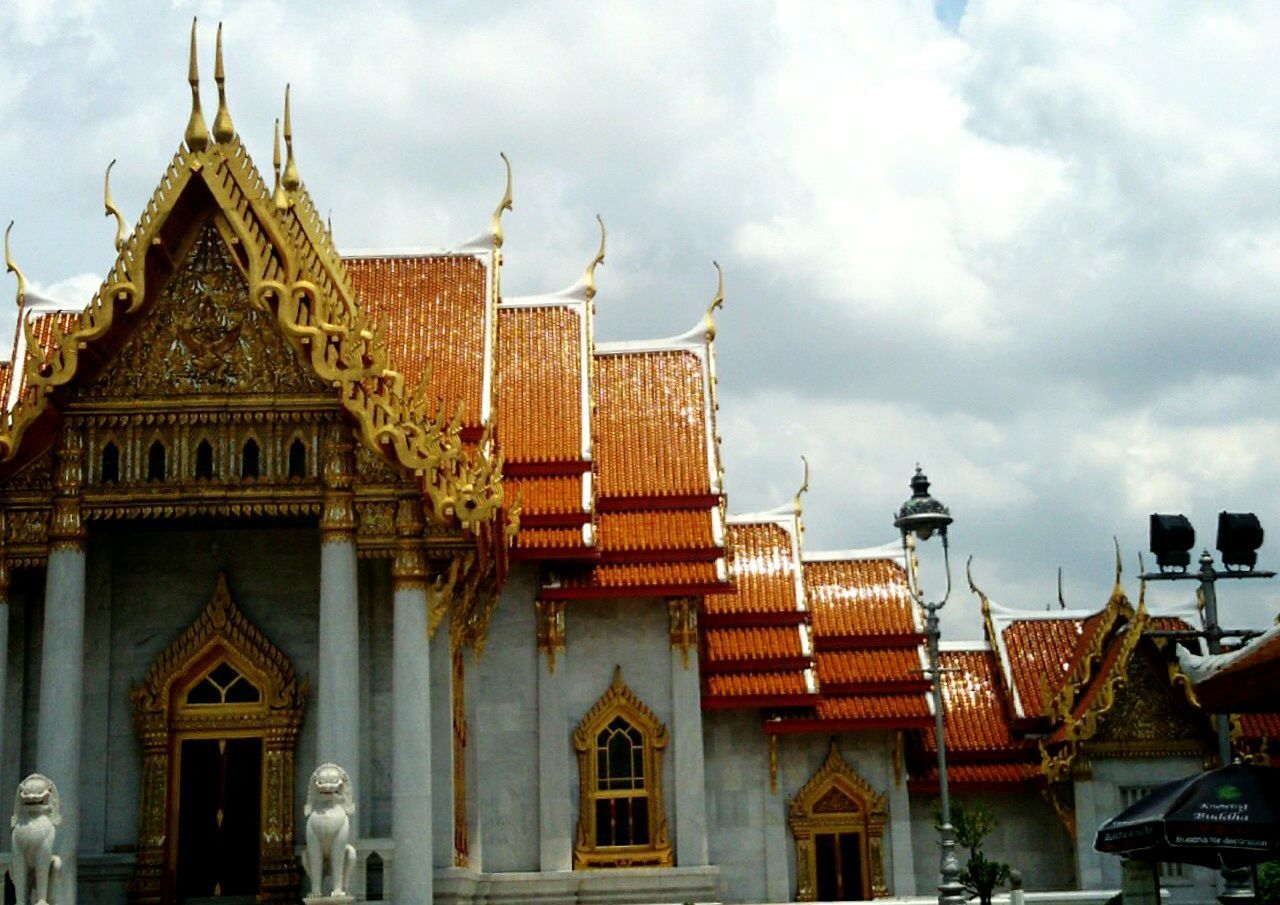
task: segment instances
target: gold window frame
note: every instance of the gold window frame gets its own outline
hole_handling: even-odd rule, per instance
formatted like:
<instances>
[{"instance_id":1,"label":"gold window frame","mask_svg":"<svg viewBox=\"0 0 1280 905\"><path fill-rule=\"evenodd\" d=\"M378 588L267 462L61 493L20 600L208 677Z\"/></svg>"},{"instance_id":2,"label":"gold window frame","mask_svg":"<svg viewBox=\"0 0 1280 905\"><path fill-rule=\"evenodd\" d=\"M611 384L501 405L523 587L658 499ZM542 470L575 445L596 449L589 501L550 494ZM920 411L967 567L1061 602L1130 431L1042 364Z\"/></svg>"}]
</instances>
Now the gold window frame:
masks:
<instances>
[{"instance_id":1,"label":"gold window frame","mask_svg":"<svg viewBox=\"0 0 1280 905\"><path fill-rule=\"evenodd\" d=\"M574 869L673 866L673 856L667 827L663 794L663 757L668 740L667 728L625 683L619 666L615 670L611 685L574 730L573 741L578 758L580 785L579 814L574 855ZM649 842L641 845L597 846L596 801L604 796L600 794L597 760L595 756L597 736L617 717L621 717L642 735L643 743L644 792L647 797Z\"/></svg>"}]
</instances>

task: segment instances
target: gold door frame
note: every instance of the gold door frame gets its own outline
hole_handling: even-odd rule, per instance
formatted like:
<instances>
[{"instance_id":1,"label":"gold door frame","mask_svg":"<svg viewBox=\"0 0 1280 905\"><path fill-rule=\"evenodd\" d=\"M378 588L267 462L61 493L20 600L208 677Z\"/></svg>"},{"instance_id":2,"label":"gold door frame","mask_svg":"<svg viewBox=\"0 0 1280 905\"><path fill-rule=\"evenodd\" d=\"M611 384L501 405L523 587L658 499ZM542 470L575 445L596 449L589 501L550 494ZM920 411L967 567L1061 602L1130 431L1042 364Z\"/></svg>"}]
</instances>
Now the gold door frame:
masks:
<instances>
[{"instance_id":1,"label":"gold door frame","mask_svg":"<svg viewBox=\"0 0 1280 905\"><path fill-rule=\"evenodd\" d=\"M130 902L158 905L172 901L176 865L181 742L189 738L259 737L263 739L259 902L288 902L296 898L298 875L294 850L294 754L307 688L297 680L287 657L253 626L231 600L224 575L220 573L212 599L194 623L155 660L144 682L131 691L133 714L142 747L138 860L129 888ZM248 704L185 705L185 693L219 663L226 661L261 691L259 702Z\"/></svg>"},{"instance_id":2,"label":"gold door frame","mask_svg":"<svg viewBox=\"0 0 1280 905\"><path fill-rule=\"evenodd\" d=\"M887 816L885 792L878 794L846 763L833 738L826 761L802 788L789 806L789 821L796 844L797 901L815 901L817 894L817 875L815 835L823 833L858 834L860 838L861 872L864 898L888 896L883 865L883 834Z\"/></svg>"}]
</instances>

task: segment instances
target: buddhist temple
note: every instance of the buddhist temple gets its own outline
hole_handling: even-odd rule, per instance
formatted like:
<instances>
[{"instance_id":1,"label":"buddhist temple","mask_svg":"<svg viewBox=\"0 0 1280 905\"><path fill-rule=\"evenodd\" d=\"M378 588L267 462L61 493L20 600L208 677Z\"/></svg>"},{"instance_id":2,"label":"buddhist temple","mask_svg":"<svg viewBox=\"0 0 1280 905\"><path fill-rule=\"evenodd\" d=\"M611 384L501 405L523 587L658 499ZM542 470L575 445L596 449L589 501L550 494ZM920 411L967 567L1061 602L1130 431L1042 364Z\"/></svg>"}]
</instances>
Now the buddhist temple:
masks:
<instances>
[{"instance_id":1,"label":"buddhist temple","mask_svg":"<svg viewBox=\"0 0 1280 905\"><path fill-rule=\"evenodd\" d=\"M939 861L933 811L938 779L923 617L908 588L916 551L888 535L845 550L811 550L804 538L805 487L772 511L738 515L726 487L717 422L716 318L732 310L731 275L715 276L670 338L596 342L593 321L608 233L566 289L520 298L503 295L503 222L515 200L510 166L478 238L431 253L342 252L305 184L305 156L324 154L323 142L294 134L286 91L268 169L253 162L226 101L221 33L214 47L215 114L206 119L194 27L187 123L173 123L177 149L140 214L128 218L105 191L118 256L92 299L49 299L34 289L21 265L22 211L6 236L6 262L17 283L18 327L0 377L0 783L11 789L32 773L49 778L58 796L30 804L57 812L56 903L297 902L308 888L301 857L322 763L340 766L354 856L346 892L363 902L788 902L934 894ZM1093 828L1154 783L1199 770L1215 756L1213 726L1164 634L1198 626L1198 612L1155 613L1127 598L1118 568L1114 593L1095 610L1002 608L973 584L986 637L943 645L943 695L951 786L960 801L986 801L1000 820L988 851L1020 869L1030 889L1118 889L1119 865L1092 851ZM1262 712L1230 718L1238 754L1273 759L1280 715ZM1215 877L1170 866L1169 883L1179 901L1210 901Z\"/></svg>"}]
</instances>

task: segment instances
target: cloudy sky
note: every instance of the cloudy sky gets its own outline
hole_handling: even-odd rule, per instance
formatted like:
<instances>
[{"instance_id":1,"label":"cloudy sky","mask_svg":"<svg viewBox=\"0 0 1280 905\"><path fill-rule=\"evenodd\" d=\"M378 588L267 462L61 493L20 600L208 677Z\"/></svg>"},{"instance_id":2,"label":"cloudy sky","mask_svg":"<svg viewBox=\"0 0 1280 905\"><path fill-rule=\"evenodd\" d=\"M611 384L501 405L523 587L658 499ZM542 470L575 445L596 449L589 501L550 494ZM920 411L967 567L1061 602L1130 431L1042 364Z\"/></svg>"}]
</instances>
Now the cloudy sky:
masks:
<instances>
[{"instance_id":1,"label":"cloudy sky","mask_svg":"<svg viewBox=\"0 0 1280 905\"><path fill-rule=\"evenodd\" d=\"M86 297L111 263L113 230L101 213L101 172L113 157L115 199L135 217L181 138L190 97L184 80L189 18L201 16L205 77L211 76L214 23L223 20L234 122L264 168L286 81L293 82L296 145L303 176L344 248L446 246L482 231L502 189L501 150L515 165L515 212L509 215L503 288L515 296L571 284L594 251L596 212L609 224L609 257L600 277L598 332L605 340L670 335L693 325L714 290L713 258L725 266L728 303L720 321L721 420L731 509L750 512L783 502L799 485L801 452L814 466L805 515L809 548L868 546L892 540L891 516L919 459L956 516L952 544L995 600L1036 610L1053 601L1059 564L1071 607L1100 606L1113 582L1112 535L1121 542L1130 592L1149 511L1186 511L1210 545L1218 509L1250 509L1280 533L1280 371L1277 367L1280 281L1279 15L1272 4L946 2L818 4L608 2L577 4L187 2L151 5L23 0L0 8L0 218L16 218L15 251L32 280L67 298ZM1275 616L1280 586L1223 587L1225 621L1259 626ZM947 608L951 637L978 635L976 605L966 591ZM0 331L12 331L12 307L0 311Z\"/></svg>"}]
</instances>

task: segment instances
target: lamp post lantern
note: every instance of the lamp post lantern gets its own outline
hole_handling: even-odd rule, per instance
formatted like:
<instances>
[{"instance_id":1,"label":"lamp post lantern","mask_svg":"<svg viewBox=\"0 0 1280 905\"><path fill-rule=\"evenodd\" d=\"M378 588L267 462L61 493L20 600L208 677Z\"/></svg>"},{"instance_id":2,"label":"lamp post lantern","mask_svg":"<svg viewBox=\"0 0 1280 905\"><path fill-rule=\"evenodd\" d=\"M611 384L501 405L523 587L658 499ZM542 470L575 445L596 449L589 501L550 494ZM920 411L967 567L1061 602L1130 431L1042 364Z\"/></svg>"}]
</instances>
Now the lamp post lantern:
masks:
<instances>
[{"instance_id":1,"label":"lamp post lantern","mask_svg":"<svg viewBox=\"0 0 1280 905\"><path fill-rule=\"evenodd\" d=\"M944 716L939 659L940 632L939 613L949 598L951 591L951 577L947 529L953 520L947 507L929 493L930 482L918 464L910 483L912 495L899 509L894 521L902 539L909 591L916 604L924 610L935 720L935 734L938 763L940 809L940 860L939 905L963 905L966 901L964 889L959 880L960 868L955 853L954 829L951 822L944 730ZM911 561L914 538L922 542L927 541L936 534L941 539L946 577L946 592L939 601L926 601Z\"/></svg>"}]
</instances>

